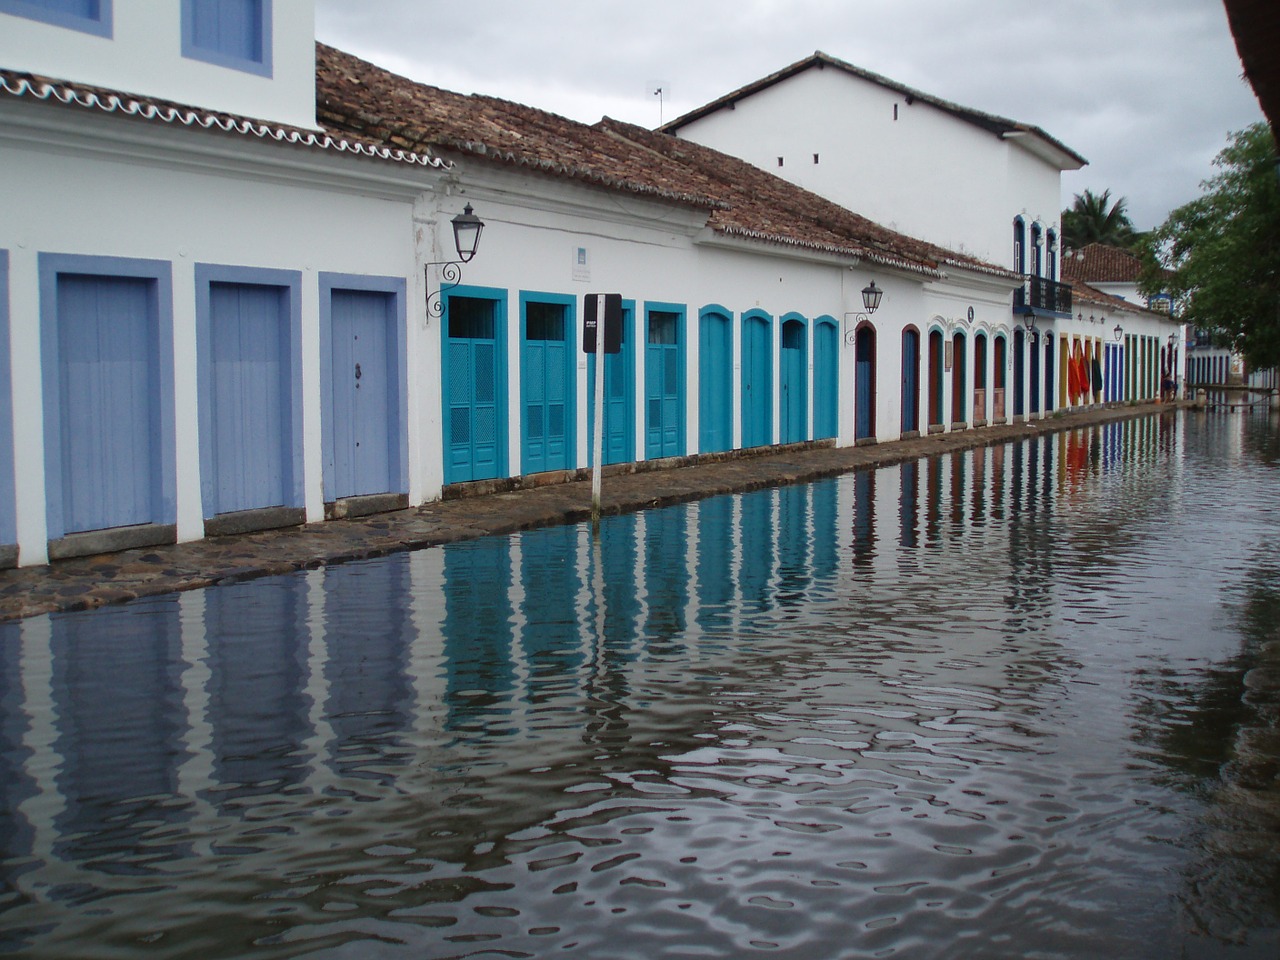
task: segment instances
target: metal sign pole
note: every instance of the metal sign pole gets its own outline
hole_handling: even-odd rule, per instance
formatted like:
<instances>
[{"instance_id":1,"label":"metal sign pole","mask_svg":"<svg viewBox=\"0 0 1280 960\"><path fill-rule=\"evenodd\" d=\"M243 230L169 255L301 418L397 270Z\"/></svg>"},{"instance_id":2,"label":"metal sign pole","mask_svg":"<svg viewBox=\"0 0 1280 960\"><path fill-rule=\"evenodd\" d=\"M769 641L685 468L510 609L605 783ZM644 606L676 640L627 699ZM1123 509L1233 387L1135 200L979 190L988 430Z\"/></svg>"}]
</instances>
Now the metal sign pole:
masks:
<instances>
[{"instance_id":1,"label":"metal sign pole","mask_svg":"<svg viewBox=\"0 0 1280 960\"><path fill-rule=\"evenodd\" d=\"M584 299L583 324L583 352L594 356L596 378L594 394L595 428L592 439L593 457L591 514L593 534L598 537L601 511L601 483L605 425L604 383L605 377L604 358L606 354L620 352L622 332L622 294L587 294Z\"/></svg>"},{"instance_id":2,"label":"metal sign pole","mask_svg":"<svg viewBox=\"0 0 1280 960\"><path fill-rule=\"evenodd\" d=\"M594 357L596 374L594 396L595 418L595 428L592 440L593 446L592 497L591 516L593 537L598 537L601 511L601 487L604 425L604 388L605 372L603 364L604 358L604 303L601 297Z\"/></svg>"}]
</instances>

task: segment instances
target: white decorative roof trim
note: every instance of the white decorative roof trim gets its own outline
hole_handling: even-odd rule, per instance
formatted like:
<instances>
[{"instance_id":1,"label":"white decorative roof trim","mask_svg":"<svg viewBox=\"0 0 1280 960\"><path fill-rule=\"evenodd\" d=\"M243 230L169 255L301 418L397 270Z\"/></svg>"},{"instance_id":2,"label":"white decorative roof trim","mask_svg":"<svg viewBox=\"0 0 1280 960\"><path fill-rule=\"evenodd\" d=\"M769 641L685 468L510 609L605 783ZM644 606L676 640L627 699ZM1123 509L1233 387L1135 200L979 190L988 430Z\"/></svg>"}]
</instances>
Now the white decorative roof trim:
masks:
<instances>
[{"instance_id":1,"label":"white decorative roof trim","mask_svg":"<svg viewBox=\"0 0 1280 960\"><path fill-rule=\"evenodd\" d=\"M950 258L945 258L941 261L946 265L958 268L1005 278L1020 280L1022 276L1006 269L972 260L962 260Z\"/></svg>"},{"instance_id":2,"label":"white decorative roof trim","mask_svg":"<svg viewBox=\"0 0 1280 960\"><path fill-rule=\"evenodd\" d=\"M939 271L921 264L886 256L873 250L862 247L846 247L837 245L803 241L764 232L737 227L729 226L714 228L726 236L735 236L842 256L848 256L875 263L887 267L916 273L935 279L944 279L945 275Z\"/></svg>"},{"instance_id":3,"label":"white decorative roof trim","mask_svg":"<svg viewBox=\"0 0 1280 960\"><path fill-rule=\"evenodd\" d=\"M61 103L154 121L256 137L299 146L348 153L396 162L447 169L452 164L429 155L344 139L336 139L327 134L269 125L240 117L212 114L201 114L194 110L147 102L114 94L101 94L45 82L33 82L26 78L12 78L0 75L0 90L15 96L57 101Z\"/></svg>"}]
</instances>

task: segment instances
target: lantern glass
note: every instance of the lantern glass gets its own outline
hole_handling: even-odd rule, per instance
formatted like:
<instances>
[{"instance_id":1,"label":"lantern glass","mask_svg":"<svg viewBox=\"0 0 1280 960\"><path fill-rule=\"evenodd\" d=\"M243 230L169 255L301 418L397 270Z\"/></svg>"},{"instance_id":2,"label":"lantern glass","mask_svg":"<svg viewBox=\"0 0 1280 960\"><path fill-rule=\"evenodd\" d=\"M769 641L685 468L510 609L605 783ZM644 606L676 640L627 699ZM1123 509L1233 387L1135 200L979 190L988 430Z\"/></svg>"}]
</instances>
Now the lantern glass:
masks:
<instances>
[{"instance_id":1,"label":"lantern glass","mask_svg":"<svg viewBox=\"0 0 1280 960\"><path fill-rule=\"evenodd\" d=\"M459 259L463 262L469 262L474 256L477 250L481 234L485 225L474 213L472 206L467 202L463 212L452 219L455 243Z\"/></svg>"},{"instance_id":2,"label":"lantern glass","mask_svg":"<svg viewBox=\"0 0 1280 960\"><path fill-rule=\"evenodd\" d=\"M874 313L879 307L883 293L883 291L878 288L873 280L868 286L861 291L865 308L868 313Z\"/></svg>"}]
</instances>

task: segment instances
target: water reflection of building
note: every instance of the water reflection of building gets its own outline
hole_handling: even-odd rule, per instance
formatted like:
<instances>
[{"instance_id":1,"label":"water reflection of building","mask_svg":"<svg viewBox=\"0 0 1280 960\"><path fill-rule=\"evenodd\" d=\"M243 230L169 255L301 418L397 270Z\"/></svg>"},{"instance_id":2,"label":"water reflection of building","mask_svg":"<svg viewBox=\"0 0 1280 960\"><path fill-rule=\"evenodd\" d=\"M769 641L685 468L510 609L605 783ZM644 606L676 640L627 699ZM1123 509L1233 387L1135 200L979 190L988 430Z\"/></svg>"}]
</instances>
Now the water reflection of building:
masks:
<instances>
[{"instance_id":1,"label":"water reflection of building","mask_svg":"<svg viewBox=\"0 0 1280 960\"><path fill-rule=\"evenodd\" d=\"M385 835L444 830L462 858L478 834L540 824L575 800L564 787L585 764L658 769L714 724L712 705L693 695L716 678L762 679L773 633L795 628L824 630L869 652L881 639L874 629L898 616L939 617L960 591L1005 612L963 639L941 634L929 657L950 658L959 642L994 649L1013 640L998 669L1017 674L1033 654L1022 639L1058 614L1055 586L1065 566L1105 572L1106 557L1088 550L1072 560L1055 551L1077 521L1061 500L1133 470L1124 492L1150 518L1168 488L1145 478L1169 452L1161 421L1150 419L905 464L899 468L606 519L598 542L582 526L545 529L83 613L35 619L0 627L0 839L6 888L18 920L89 897L154 888L153 870L227 870L228 859L276 850L320 855L355 829L343 815L362 802ZM1066 450L1099 450L1077 470ZM938 583L938 570L951 570L954 582ZM680 701L678 716L660 705Z\"/></svg>"}]
</instances>

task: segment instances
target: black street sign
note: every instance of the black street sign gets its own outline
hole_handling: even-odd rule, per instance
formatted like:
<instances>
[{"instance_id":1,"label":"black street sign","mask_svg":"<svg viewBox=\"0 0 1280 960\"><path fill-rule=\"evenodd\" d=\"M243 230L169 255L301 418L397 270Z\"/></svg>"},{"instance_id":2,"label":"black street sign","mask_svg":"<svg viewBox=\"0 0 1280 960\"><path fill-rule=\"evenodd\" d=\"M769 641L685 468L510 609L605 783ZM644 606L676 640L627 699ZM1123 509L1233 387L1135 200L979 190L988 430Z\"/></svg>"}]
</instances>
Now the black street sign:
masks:
<instances>
[{"instance_id":1,"label":"black street sign","mask_svg":"<svg viewBox=\"0 0 1280 960\"><path fill-rule=\"evenodd\" d=\"M584 296L583 329L583 352L587 354L596 354L596 341L598 325L602 318L604 326L603 353L615 354L621 352L622 328L622 294L588 294Z\"/></svg>"}]
</instances>

